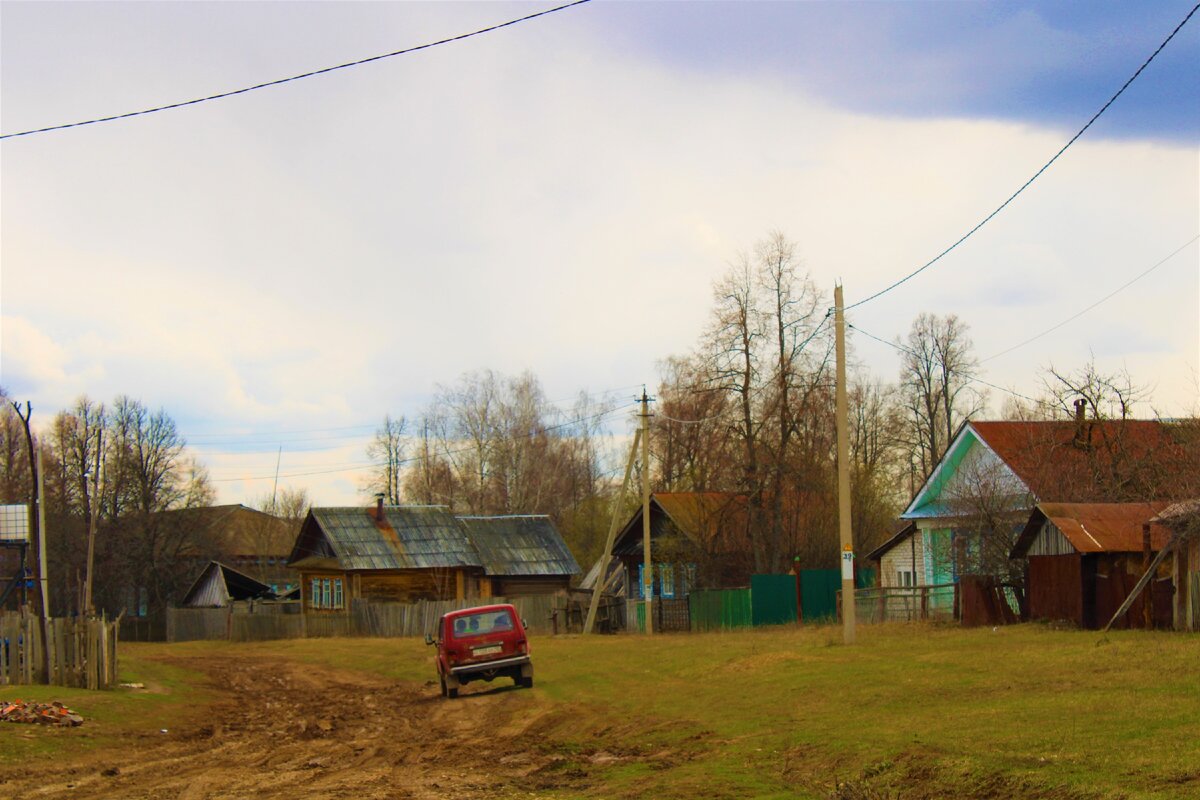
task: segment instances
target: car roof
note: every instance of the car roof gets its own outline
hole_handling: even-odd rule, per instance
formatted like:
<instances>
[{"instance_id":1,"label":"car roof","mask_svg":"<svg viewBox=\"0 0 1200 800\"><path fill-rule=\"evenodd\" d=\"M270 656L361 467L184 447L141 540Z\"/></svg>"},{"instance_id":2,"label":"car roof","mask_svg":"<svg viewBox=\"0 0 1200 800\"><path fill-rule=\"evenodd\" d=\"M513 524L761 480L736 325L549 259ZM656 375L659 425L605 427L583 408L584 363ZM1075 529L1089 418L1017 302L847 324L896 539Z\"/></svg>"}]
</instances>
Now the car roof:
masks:
<instances>
[{"instance_id":1,"label":"car roof","mask_svg":"<svg viewBox=\"0 0 1200 800\"><path fill-rule=\"evenodd\" d=\"M479 606L447 612L442 618L463 616L472 614L504 610L515 612L515 607L510 604L494 604L490 605Z\"/></svg>"}]
</instances>

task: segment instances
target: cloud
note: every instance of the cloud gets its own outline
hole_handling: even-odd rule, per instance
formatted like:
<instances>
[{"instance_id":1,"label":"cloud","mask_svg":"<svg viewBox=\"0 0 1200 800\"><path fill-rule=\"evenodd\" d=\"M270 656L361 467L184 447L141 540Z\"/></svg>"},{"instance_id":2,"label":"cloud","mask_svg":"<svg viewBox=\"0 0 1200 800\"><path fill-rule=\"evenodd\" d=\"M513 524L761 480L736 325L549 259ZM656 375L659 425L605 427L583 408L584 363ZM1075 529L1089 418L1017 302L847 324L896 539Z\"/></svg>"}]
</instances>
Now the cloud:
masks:
<instances>
[{"instance_id":1,"label":"cloud","mask_svg":"<svg viewBox=\"0 0 1200 800\"><path fill-rule=\"evenodd\" d=\"M707 319L712 283L738 254L774 228L795 238L822 292L841 278L853 303L927 261L983 218L1063 145L1063 132L1031 122L862 109L765 73L733 69L697 72L664 58L648 59L597 33L587 22L633 12L598 3L599 12L508 33L209 106L4 144L4 366L46 407L61 407L82 390L102 400L123 392L168 409L196 444L223 432L262 434L202 450L227 500L252 496L274 476L273 441L285 443L284 474L354 468L365 440L304 443L310 453L291 453L293 432L352 426L364 437L385 412L416 415L436 388L473 369L533 370L554 398L654 381L656 361L691 349ZM1015 203L941 263L852 315L855 324L890 341L921 311L958 314L969 323L980 355L995 353L1092 302L1191 238L1200 209L1197 152L1169 141L1083 139ZM48 11L58 28L23 29L29 42L5 49L5 64L54 37L103 63L103 81L64 82L56 62L40 84L26 71L4 70L6 121L66 114L65 99L38 86L100 95L110 108L133 107L138 78L157 57L174 82L156 73L149 83L164 96L297 70L338 53L385 51L397 39L456 30L483 6L346 5L159 7L81 7L79 19ZM1166 407L1191 402L1172 359L1197 364L1196 260L1192 249L1076 324L988 365L988 380L1033 391L1039 363L1081 363L1108 319L1124 320L1139 336L1112 339L1111 355L1156 381ZM326 503L357 500L354 471L295 476ZM895 352L861 340L857 349L874 373L890 379L898 371ZM106 21L112 47L93 54L83 28ZM145 48L147 30L180 44L177 59ZM287 30L265 51L254 34L284 17ZM1143 352L1144 342L1167 343L1165 353ZM9 335L10 318L34 330Z\"/></svg>"}]
</instances>

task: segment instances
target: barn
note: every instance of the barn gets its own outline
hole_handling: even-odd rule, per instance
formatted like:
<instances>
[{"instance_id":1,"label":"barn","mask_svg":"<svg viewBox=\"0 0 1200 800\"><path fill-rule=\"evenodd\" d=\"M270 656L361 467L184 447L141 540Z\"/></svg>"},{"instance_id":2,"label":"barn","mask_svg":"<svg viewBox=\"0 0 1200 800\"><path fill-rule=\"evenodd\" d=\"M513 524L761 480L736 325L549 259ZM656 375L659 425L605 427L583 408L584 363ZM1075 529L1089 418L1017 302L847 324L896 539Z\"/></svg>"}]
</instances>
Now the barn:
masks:
<instances>
[{"instance_id":1,"label":"barn","mask_svg":"<svg viewBox=\"0 0 1200 800\"><path fill-rule=\"evenodd\" d=\"M1011 553L1013 559L1028 558L1027 584L1029 615L1031 619L1066 620L1084 629L1102 628L1120 607L1146 569L1152 554L1162 549L1169 541L1169 530L1150 521L1171 504L1161 501L1140 503L1039 503L1033 510ZM1138 597L1118 625L1124 627L1144 627L1145 602L1149 599L1153 627L1172 627L1173 583L1170 564L1164 563L1156 574L1149 589Z\"/></svg>"}]
</instances>

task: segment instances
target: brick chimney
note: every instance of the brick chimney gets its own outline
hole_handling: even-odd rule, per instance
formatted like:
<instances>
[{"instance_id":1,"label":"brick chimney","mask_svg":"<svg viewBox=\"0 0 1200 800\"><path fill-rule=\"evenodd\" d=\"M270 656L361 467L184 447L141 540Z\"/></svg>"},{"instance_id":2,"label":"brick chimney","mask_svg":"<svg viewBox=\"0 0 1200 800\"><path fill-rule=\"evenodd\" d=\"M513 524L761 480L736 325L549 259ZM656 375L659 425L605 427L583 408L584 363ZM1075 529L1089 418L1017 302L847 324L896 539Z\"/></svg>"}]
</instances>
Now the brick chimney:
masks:
<instances>
[{"instance_id":1,"label":"brick chimney","mask_svg":"<svg viewBox=\"0 0 1200 800\"><path fill-rule=\"evenodd\" d=\"M375 498L377 499L375 517L377 522L384 522L384 493L377 493Z\"/></svg>"},{"instance_id":2,"label":"brick chimney","mask_svg":"<svg viewBox=\"0 0 1200 800\"><path fill-rule=\"evenodd\" d=\"M1073 403L1075 410L1075 430L1074 443L1076 447L1085 448L1089 445L1090 431L1086 421L1086 414L1087 400L1084 398L1078 398Z\"/></svg>"}]
</instances>

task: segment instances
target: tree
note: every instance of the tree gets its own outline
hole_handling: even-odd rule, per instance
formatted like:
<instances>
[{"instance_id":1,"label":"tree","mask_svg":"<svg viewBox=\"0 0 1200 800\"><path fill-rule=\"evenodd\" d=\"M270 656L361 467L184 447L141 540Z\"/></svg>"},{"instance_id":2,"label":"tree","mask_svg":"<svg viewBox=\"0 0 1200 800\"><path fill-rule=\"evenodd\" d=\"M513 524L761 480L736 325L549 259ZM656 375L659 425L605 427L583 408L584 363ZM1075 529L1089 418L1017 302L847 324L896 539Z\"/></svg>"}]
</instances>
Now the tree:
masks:
<instances>
[{"instance_id":1,"label":"tree","mask_svg":"<svg viewBox=\"0 0 1200 800\"><path fill-rule=\"evenodd\" d=\"M1051 364L1043 371L1042 384L1046 396L1042 403L1052 415L1070 417L1075 415L1075 401L1081 398L1086 401L1092 417L1096 419L1127 419L1132 417L1135 407L1149 397L1148 387L1135 382L1126 368L1107 373L1098 369L1093 355L1083 366L1071 371L1060 370Z\"/></svg>"},{"instance_id":2,"label":"tree","mask_svg":"<svg viewBox=\"0 0 1200 800\"><path fill-rule=\"evenodd\" d=\"M971 380L978 365L966 324L955 315L941 316L922 312L914 321L902 348L904 353L900 378L900 390L906 418L907 444L923 478L929 475L941 458L961 423L984 409L985 396L971 388Z\"/></svg>"},{"instance_id":3,"label":"tree","mask_svg":"<svg viewBox=\"0 0 1200 800\"><path fill-rule=\"evenodd\" d=\"M383 494L385 504L399 504L401 496L401 479L407 442L405 435L408 423L404 417L392 418L389 414L385 414L382 425L376 430L374 437L367 447L366 453L377 465L373 470L366 487L369 494Z\"/></svg>"}]
</instances>

